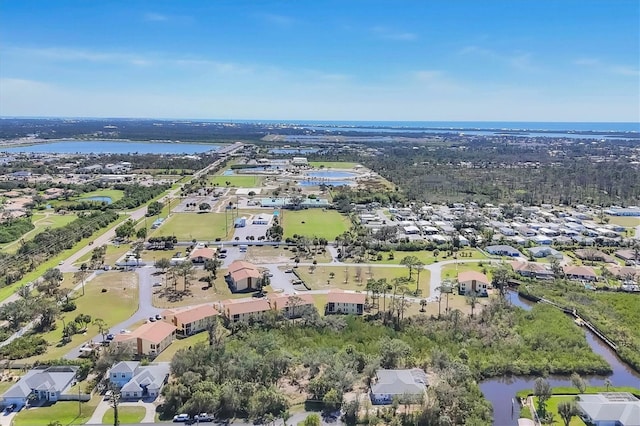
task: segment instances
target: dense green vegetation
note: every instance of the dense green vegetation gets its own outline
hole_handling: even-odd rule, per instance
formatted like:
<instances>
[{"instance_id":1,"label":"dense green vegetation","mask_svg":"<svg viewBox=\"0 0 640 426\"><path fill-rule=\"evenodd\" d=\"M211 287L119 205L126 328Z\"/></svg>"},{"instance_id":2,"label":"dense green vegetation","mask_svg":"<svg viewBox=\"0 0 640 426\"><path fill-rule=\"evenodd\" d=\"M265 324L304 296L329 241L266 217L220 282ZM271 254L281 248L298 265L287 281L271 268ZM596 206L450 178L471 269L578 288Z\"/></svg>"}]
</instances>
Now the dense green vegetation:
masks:
<instances>
[{"instance_id":1,"label":"dense green vegetation","mask_svg":"<svg viewBox=\"0 0 640 426\"><path fill-rule=\"evenodd\" d=\"M474 317L463 316L457 309L439 318L413 317L397 323L383 312L368 320L352 317L321 317L307 310L298 324L270 318L262 325L233 327L234 334L226 338L214 338L212 346L202 345L179 351L172 363L172 370L177 381L167 386L165 393L166 403L162 408L166 416L176 412L216 412L223 416L245 416L258 419L268 415L280 415L294 396L286 392L294 386L309 400L322 402L325 407L342 404L343 393L353 392L365 395L377 368L424 368L435 375L425 401L413 401L419 408L399 419L405 424L415 424L421 419L450 417L453 424L487 424L490 420L490 408L481 396L476 382L482 378L513 374L567 374L572 372L605 374L611 370L606 361L591 351L584 337L569 318L550 306L539 305L528 313L495 300ZM354 410L350 403L345 403L345 411ZM219 330L214 330L210 336L219 336Z\"/></svg>"},{"instance_id":2,"label":"dense green vegetation","mask_svg":"<svg viewBox=\"0 0 640 426\"><path fill-rule=\"evenodd\" d=\"M112 187L116 190L120 190L124 192L123 197L110 204L105 202L88 200L80 200L76 202L62 204L57 209L80 210L92 210L96 209L105 210L122 210L135 208L140 206L163 193L165 191L170 188L169 184L145 186L132 184L117 184Z\"/></svg>"},{"instance_id":3,"label":"dense green vegetation","mask_svg":"<svg viewBox=\"0 0 640 426\"><path fill-rule=\"evenodd\" d=\"M112 211L106 212L95 212L79 215L77 219L67 225L60 228L44 230L36 235L32 240L24 242L19 248L15 254L0 253L0 283L8 285L20 280L25 274L33 270L39 265L59 253L72 247L77 242L84 238L88 237L98 230L117 220L118 214Z\"/></svg>"},{"instance_id":4,"label":"dense green vegetation","mask_svg":"<svg viewBox=\"0 0 640 426\"><path fill-rule=\"evenodd\" d=\"M0 224L0 243L5 243L13 241L19 238L26 233L34 229L35 227L32 222L30 218L19 218L4 222Z\"/></svg>"},{"instance_id":5,"label":"dense green vegetation","mask_svg":"<svg viewBox=\"0 0 640 426\"><path fill-rule=\"evenodd\" d=\"M618 345L620 357L638 371L640 371L640 309L640 299L639 295L620 292L594 292L572 282L557 280L553 284L547 283L531 283L521 290L525 293L551 300L563 306L576 310L581 317L591 322L614 341Z\"/></svg>"}]
</instances>

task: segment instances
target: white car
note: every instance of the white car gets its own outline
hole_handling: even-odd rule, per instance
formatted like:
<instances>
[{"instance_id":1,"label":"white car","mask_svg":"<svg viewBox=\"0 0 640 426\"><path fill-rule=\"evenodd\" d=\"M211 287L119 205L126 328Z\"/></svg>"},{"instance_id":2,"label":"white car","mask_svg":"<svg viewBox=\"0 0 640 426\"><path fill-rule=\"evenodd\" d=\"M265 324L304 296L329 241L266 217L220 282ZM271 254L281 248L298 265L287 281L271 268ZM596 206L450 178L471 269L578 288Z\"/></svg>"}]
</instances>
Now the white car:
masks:
<instances>
[{"instance_id":1,"label":"white car","mask_svg":"<svg viewBox=\"0 0 640 426\"><path fill-rule=\"evenodd\" d=\"M190 418L188 414L179 414L175 416L174 415L173 422L187 422Z\"/></svg>"}]
</instances>

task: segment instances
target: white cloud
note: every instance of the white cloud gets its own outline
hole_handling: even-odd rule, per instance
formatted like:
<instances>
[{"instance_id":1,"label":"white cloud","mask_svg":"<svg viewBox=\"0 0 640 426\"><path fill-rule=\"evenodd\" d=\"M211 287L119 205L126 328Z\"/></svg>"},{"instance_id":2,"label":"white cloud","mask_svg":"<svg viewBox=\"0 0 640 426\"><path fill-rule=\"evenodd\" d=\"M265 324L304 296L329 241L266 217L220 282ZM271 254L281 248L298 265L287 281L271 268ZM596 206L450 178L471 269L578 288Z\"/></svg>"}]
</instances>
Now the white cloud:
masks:
<instances>
[{"instance_id":1,"label":"white cloud","mask_svg":"<svg viewBox=\"0 0 640 426\"><path fill-rule=\"evenodd\" d=\"M290 26L297 21L293 18L285 15L270 13L259 14L259 16L262 20L270 24L277 26L285 27Z\"/></svg>"},{"instance_id":2,"label":"white cloud","mask_svg":"<svg viewBox=\"0 0 640 426\"><path fill-rule=\"evenodd\" d=\"M398 31L382 26L377 26L370 29L376 37L381 39L395 41L412 41L417 40L418 36L414 33L406 31Z\"/></svg>"},{"instance_id":3,"label":"white cloud","mask_svg":"<svg viewBox=\"0 0 640 426\"><path fill-rule=\"evenodd\" d=\"M488 58L512 68L522 71L535 71L539 70L539 66L533 62L533 54L529 52L519 51L506 52L504 53L494 50L474 45L463 47L459 52L460 55L471 56Z\"/></svg>"},{"instance_id":4,"label":"white cloud","mask_svg":"<svg viewBox=\"0 0 640 426\"><path fill-rule=\"evenodd\" d=\"M143 18L145 21L156 22L162 22L167 21L170 19L165 15L163 15L158 13L154 13L150 12L151 13L146 13Z\"/></svg>"},{"instance_id":5,"label":"white cloud","mask_svg":"<svg viewBox=\"0 0 640 426\"><path fill-rule=\"evenodd\" d=\"M640 77L640 70L639 68L627 65L608 63L598 58L580 58L573 61L573 64L582 67L594 70L598 72L621 76L635 77L636 78Z\"/></svg>"}]
</instances>

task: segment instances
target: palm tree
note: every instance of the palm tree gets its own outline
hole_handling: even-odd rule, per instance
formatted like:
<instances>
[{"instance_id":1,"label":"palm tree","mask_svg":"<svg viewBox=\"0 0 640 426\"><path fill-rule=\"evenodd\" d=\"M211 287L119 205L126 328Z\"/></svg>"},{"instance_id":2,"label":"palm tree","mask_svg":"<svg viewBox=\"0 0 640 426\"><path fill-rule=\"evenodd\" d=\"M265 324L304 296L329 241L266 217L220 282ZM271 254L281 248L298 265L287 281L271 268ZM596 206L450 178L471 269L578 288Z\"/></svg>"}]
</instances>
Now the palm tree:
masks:
<instances>
[{"instance_id":1,"label":"palm tree","mask_svg":"<svg viewBox=\"0 0 640 426\"><path fill-rule=\"evenodd\" d=\"M425 299L421 299L420 301L420 305L421 307L420 312L425 312L425 308L427 304L427 300Z\"/></svg>"},{"instance_id":2,"label":"palm tree","mask_svg":"<svg viewBox=\"0 0 640 426\"><path fill-rule=\"evenodd\" d=\"M563 401L558 404L557 411L563 421L565 426L569 426L572 418L577 414L577 410L573 401Z\"/></svg>"},{"instance_id":3,"label":"palm tree","mask_svg":"<svg viewBox=\"0 0 640 426\"><path fill-rule=\"evenodd\" d=\"M414 266L416 270L417 275L416 286L416 290L415 295L418 296L419 292L419 284L420 274L424 266L424 264L422 261L418 260L415 264Z\"/></svg>"},{"instance_id":4,"label":"palm tree","mask_svg":"<svg viewBox=\"0 0 640 426\"><path fill-rule=\"evenodd\" d=\"M476 291L471 290L468 294L466 298L466 303L471 306L471 311L470 316L473 317L474 315L474 310L476 306L477 302L478 296Z\"/></svg>"}]
</instances>

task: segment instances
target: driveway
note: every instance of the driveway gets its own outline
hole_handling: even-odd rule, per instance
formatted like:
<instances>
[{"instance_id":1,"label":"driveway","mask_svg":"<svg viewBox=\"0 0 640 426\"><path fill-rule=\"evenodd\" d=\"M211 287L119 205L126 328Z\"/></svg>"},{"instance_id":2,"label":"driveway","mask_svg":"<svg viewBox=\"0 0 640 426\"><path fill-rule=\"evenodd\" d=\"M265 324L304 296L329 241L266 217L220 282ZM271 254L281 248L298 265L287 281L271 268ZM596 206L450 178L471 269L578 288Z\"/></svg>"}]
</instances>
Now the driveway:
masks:
<instances>
[{"instance_id":1,"label":"driveway","mask_svg":"<svg viewBox=\"0 0 640 426\"><path fill-rule=\"evenodd\" d=\"M9 413L2 412L0 415L0 426L11 426L11 424L13 420L17 413L16 411Z\"/></svg>"},{"instance_id":2,"label":"driveway","mask_svg":"<svg viewBox=\"0 0 640 426\"><path fill-rule=\"evenodd\" d=\"M109 325L109 332L115 334L119 333L123 329L127 329L137 322L145 320L160 313L163 309L155 308L152 304L152 295L153 289L152 284L159 279L152 274L158 270L154 267L151 265L135 269L139 279L138 285L139 295L139 303L138 310L128 319L118 324L113 325ZM64 356L65 359L74 359L79 357L81 345L79 345ZM97 335L89 340L96 342L102 341L102 335Z\"/></svg>"},{"instance_id":3,"label":"driveway","mask_svg":"<svg viewBox=\"0 0 640 426\"><path fill-rule=\"evenodd\" d=\"M142 406L145 410L145 415L139 424L152 424L155 422L156 406L151 402L146 402L139 400L141 401L134 401L130 402L122 401L119 403L119 407L134 406ZM104 399L100 401L93 414L86 424L103 424L102 420L107 411L111 408L110 402Z\"/></svg>"}]
</instances>

